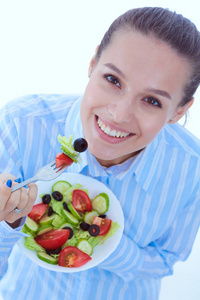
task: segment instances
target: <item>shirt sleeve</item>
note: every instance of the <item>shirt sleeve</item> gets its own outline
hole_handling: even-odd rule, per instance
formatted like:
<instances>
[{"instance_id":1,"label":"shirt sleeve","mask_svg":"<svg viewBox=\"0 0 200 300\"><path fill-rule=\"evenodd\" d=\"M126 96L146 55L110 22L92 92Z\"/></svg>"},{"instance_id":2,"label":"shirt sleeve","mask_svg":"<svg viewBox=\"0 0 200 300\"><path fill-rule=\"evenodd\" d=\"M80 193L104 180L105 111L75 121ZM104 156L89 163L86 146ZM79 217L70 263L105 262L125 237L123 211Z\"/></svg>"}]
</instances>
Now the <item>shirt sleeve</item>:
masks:
<instances>
[{"instance_id":1,"label":"shirt sleeve","mask_svg":"<svg viewBox=\"0 0 200 300\"><path fill-rule=\"evenodd\" d=\"M20 148L18 142L18 134L17 127L12 117L9 112L9 111L6 107L1 110L0 115L1 115L0 122L0 162L1 160L0 169L0 173L7 172L12 174L16 176L17 178L20 177L22 178L20 153ZM8 258L11 252L13 247L18 240L24 235L20 230L25 218L23 218L22 221L21 226L16 229L12 229L5 221L0 222L0 278L6 273L7 267Z\"/></svg>"},{"instance_id":2,"label":"shirt sleeve","mask_svg":"<svg viewBox=\"0 0 200 300\"><path fill-rule=\"evenodd\" d=\"M26 218L24 217L21 222L19 227L15 229L13 229L4 221L0 222L0 279L4 276L7 270L8 264L8 259L11 253L13 247L18 241L18 240L26 235L20 231L23 226L24 223Z\"/></svg>"},{"instance_id":3,"label":"shirt sleeve","mask_svg":"<svg viewBox=\"0 0 200 300\"><path fill-rule=\"evenodd\" d=\"M175 219L166 232L162 236L145 247L140 247L132 240L124 234L123 235L119 245L111 256L99 265L103 269L111 271L122 278L126 281L132 280L135 278L152 278L159 279L173 273L173 267L174 263L181 260L182 261L186 260L190 253L199 227L200 219L200 189L198 188L191 199L182 210L177 219Z\"/></svg>"},{"instance_id":4,"label":"shirt sleeve","mask_svg":"<svg viewBox=\"0 0 200 300\"><path fill-rule=\"evenodd\" d=\"M19 138L18 132L17 125L14 120L14 118L7 108L5 106L0 112L0 117L1 115L0 122L0 162L1 160L0 169L0 173L6 172L10 173L14 175L18 178L18 177L22 177L22 170L21 166L20 149L19 142L18 138Z\"/></svg>"}]
</instances>

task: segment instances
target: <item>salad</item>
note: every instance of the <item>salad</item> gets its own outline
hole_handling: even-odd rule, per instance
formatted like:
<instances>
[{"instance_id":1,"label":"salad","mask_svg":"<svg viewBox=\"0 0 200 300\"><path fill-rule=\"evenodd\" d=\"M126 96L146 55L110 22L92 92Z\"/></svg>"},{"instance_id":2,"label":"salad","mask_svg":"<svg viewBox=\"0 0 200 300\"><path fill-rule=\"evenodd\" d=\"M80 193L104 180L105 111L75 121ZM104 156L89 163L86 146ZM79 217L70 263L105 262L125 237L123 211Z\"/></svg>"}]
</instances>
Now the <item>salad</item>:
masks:
<instances>
[{"instance_id":1,"label":"salad","mask_svg":"<svg viewBox=\"0 0 200 300\"><path fill-rule=\"evenodd\" d=\"M61 136L59 133L57 140L58 138L58 141L61 145L60 149L62 150L62 153L58 153L55 158L56 166L56 168L62 167L64 165L70 166L73 162L77 163L78 161L79 163L81 162L81 158L79 153L82 152L86 151L86 150L88 146L87 141L83 138L79 138L74 141L73 145L72 146L73 136L71 135L70 134L69 138L68 140L65 136Z\"/></svg>"},{"instance_id":2,"label":"salad","mask_svg":"<svg viewBox=\"0 0 200 300\"><path fill-rule=\"evenodd\" d=\"M106 216L109 206L109 198L107 194L103 192L98 194L91 200L88 190L78 183L71 185L68 181L60 180L53 184L51 193L43 194L40 195L41 203L34 205L32 210L27 217L27 219L22 231L28 235L25 239L24 245L29 249L37 252L38 258L50 264L57 264L62 267L79 267L85 264L91 260L94 249L97 245L105 242L110 236L114 235L119 227L118 222L114 222Z\"/></svg>"},{"instance_id":3,"label":"salad","mask_svg":"<svg viewBox=\"0 0 200 300\"><path fill-rule=\"evenodd\" d=\"M51 189L51 193L40 194L41 202L33 206L32 210L28 215L22 231L29 235L25 239L25 247L36 252L39 259L47 263L64 267L79 267L87 263L92 259L93 249L99 244L104 243L106 239L114 234L119 227L119 224L106 217L106 213L109 208L109 198L107 194L103 192L98 194L91 200L88 190L78 183L72 185L67 181L61 180L54 183ZM74 162L82 162L79 153L87 150L87 141L82 138L76 139L72 145L73 136L71 135L68 140L65 136L58 135L58 141L61 145L62 153L58 153L55 159L57 168L61 167L65 165L69 166Z\"/></svg>"}]
</instances>

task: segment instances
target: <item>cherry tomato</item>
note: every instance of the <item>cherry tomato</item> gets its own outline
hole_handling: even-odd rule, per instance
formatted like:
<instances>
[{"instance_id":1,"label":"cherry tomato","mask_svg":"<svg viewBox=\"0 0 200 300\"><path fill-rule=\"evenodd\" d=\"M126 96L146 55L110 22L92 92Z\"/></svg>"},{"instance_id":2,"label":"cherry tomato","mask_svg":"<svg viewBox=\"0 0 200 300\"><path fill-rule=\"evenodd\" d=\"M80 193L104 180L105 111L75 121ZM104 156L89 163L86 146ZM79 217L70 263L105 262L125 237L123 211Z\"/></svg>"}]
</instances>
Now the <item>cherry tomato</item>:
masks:
<instances>
[{"instance_id":1,"label":"cherry tomato","mask_svg":"<svg viewBox=\"0 0 200 300\"><path fill-rule=\"evenodd\" d=\"M43 215L44 215L46 210L48 206L48 204L41 203L39 204L34 205L31 211L28 215L29 217L37 223L39 223L39 221Z\"/></svg>"},{"instance_id":2,"label":"cherry tomato","mask_svg":"<svg viewBox=\"0 0 200 300\"><path fill-rule=\"evenodd\" d=\"M64 165L67 165L68 166L72 164L73 162L73 161L70 157L63 153L58 153L55 158L56 166L56 168L58 168Z\"/></svg>"},{"instance_id":3,"label":"cherry tomato","mask_svg":"<svg viewBox=\"0 0 200 300\"><path fill-rule=\"evenodd\" d=\"M91 211L92 211L92 204L90 199L87 193L82 190L77 189L73 191L72 196L72 204L75 209L79 212L84 213Z\"/></svg>"},{"instance_id":4,"label":"cherry tomato","mask_svg":"<svg viewBox=\"0 0 200 300\"><path fill-rule=\"evenodd\" d=\"M55 230L48 231L48 232L36 237L35 236L35 241L41 246L44 248L49 250L56 249L62 246L67 240L69 236L70 232L68 229L53 229Z\"/></svg>"},{"instance_id":5,"label":"cherry tomato","mask_svg":"<svg viewBox=\"0 0 200 300\"><path fill-rule=\"evenodd\" d=\"M105 235L109 230L111 226L111 222L113 222L109 219L101 218L102 217L97 217L95 216L93 220L93 223L92 224L98 225L100 229L100 231L98 235Z\"/></svg>"},{"instance_id":6,"label":"cherry tomato","mask_svg":"<svg viewBox=\"0 0 200 300\"><path fill-rule=\"evenodd\" d=\"M91 260L92 258L87 254L82 251L76 247L71 246L67 246L60 252L58 260L58 264L59 266L68 267L79 267L85 264Z\"/></svg>"}]
</instances>

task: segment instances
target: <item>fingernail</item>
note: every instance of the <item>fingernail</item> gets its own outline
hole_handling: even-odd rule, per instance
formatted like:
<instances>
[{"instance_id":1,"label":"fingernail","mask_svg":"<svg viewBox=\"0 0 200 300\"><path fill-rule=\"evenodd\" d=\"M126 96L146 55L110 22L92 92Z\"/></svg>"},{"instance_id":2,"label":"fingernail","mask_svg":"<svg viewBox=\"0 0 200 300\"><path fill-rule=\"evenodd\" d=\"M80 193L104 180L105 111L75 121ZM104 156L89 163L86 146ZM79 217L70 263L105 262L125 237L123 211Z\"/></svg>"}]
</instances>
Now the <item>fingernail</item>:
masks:
<instances>
[{"instance_id":1,"label":"fingernail","mask_svg":"<svg viewBox=\"0 0 200 300\"><path fill-rule=\"evenodd\" d=\"M9 179L6 184L7 184L7 185L10 189L12 185L12 180Z\"/></svg>"},{"instance_id":2,"label":"fingernail","mask_svg":"<svg viewBox=\"0 0 200 300\"><path fill-rule=\"evenodd\" d=\"M21 181L21 178L18 178L14 180L16 181L14 182L21 183L22 179Z\"/></svg>"}]
</instances>

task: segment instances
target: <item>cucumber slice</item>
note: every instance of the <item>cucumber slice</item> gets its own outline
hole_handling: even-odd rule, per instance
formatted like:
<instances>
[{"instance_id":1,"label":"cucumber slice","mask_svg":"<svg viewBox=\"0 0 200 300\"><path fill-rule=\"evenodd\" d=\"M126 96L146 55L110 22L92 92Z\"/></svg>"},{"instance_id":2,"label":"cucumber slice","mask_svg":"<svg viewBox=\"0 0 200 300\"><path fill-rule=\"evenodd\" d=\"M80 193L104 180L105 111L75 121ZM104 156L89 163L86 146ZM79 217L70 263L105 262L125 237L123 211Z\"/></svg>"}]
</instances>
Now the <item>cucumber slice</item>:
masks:
<instances>
[{"instance_id":1,"label":"cucumber slice","mask_svg":"<svg viewBox=\"0 0 200 300\"><path fill-rule=\"evenodd\" d=\"M76 163L78 162L77 158L79 155L80 154L76 155L74 155L69 151L72 149L68 149L70 148L66 145L62 146L60 148L64 154L66 154L68 156Z\"/></svg>"},{"instance_id":2,"label":"cucumber slice","mask_svg":"<svg viewBox=\"0 0 200 300\"><path fill-rule=\"evenodd\" d=\"M37 234L38 236L43 234L49 231L54 229L54 227L47 224L47 225L42 226L38 229Z\"/></svg>"},{"instance_id":3,"label":"cucumber slice","mask_svg":"<svg viewBox=\"0 0 200 300\"><path fill-rule=\"evenodd\" d=\"M31 233L35 233L38 229L38 224L29 217L27 215L26 221L24 225L24 226L28 232L29 231Z\"/></svg>"},{"instance_id":4,"label":"cucumber slice","mask_svg":"<svg viewBox=\"0 0 200 300\"><path fill-rule=\"evenodd\" d=\"M68 182L63 180L59 181L57 181L52 187L52 192L57 191L58 191L62 194L64 194L71 186L72 185Z\"/></svg>"},{"instance_id":5,"label":"cucumber slice","mask_svg":"<svg viewBox=\"0 0 200 300\"><path fill-rule=\"evenodd\" d=\"M108 210L109 206L109 198L107 194L105 193L101 193L95 197L92 201L92 205L93 209L97 211L99 214L103 214Z\"/></svg>"},{"instance_id":6,"label":"cucumber slice","mask_svg":"<svg viewBox=\"0 0 200 300\"><path fill-rule=\"evenodd\" d=\"M73 231L73 225L69 223L65 222L66 223L62 223L58 228L62 228L61 229L65 227L70 227Z\"/></svg>"},{"instance_id":7,"label":"cucumber slice","mask_svg":"<svg viewBox=\"0 0 200 300\"><path fill-rule=\"evenodd\" d=\"M51 216L45 215L40 219L39 223L41 226L48 225L52 224L53 221L56 216L56 215L54 212Z\"/></svg>"},{"instance_id":8,"label":"cucumber slice","mask_svg":"<svg viewBox=\"0 0 200 300\"><path fill-rule=\"evenodd\" d=\"M75 218L79 220L83 220L82 219L80 215L77 211L70 202L69 204L68 202L68 207L70 211Z\"/></svg>"},{"instance_id":9,"label":"cucumber slice","mask_svg":"<svg viewBox=\"0 0 200 300\"><path fill-rule=\"evenodd\" d=\"M83 239L79 240L79 241L76 246L78 248L82 251L89 255L91 255L93 251L93 248L92 247L86 239Z\"/></svg>"},{"instance_id":10,"label":"cucumber slice","mask_svg":"<svg viewBox=\"0 0 200 300\"><path fill-rule=\"evenodd\" d=\"M48 253L42 252L37 252L37 254L38 258L45 262L49 263L50 264L56 265L58 263L58 259L47 254Z\"/></svg>"},{"instance_id":11,"label":"cucumber slice","mask_svg":"<svg viewBox=\"0 0 200 300\"><path fill-rule=\"evenodd\" d=\"M85 213L84 218L84 222L85 222L91 225L93 221L94 216L97 216L98 218L99 214L98 212L93 210L93 211Z\"/></svg>"},{"instance_id":12,"label":"cucumber slice","mask_svg":"<svg viewBox=\"0 0 200 300\"><path fill-rule=\"evenodd\" d=\"M78 226L79 222L80 221L76 218L69 212L65 210L63 210L63 216L66 218L67 222L68 222L75 226Z\"/></svg>"}]
</instances>

